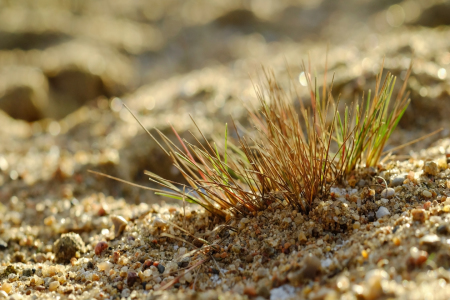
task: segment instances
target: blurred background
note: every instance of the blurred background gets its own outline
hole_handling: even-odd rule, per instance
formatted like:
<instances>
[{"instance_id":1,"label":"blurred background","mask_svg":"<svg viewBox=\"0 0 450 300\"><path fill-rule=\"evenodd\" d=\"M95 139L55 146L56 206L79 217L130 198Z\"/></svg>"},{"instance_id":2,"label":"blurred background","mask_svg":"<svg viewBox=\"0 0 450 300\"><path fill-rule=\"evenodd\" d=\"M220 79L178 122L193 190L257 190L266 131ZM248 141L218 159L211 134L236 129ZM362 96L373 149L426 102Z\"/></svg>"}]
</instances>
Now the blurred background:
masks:
<instances>
[{"instance_id":1,"label":"blurred background","mask_svg":"<svg viewBox=\"0 0 450 300\"><path fill-rule=\"evenodd\" d=\"M131 202L149 201L153 196L86 173L86 169L94 169L138 183L149 184L142 171L147 169L172 179L181 179L169 160L144 133L120 103L126 102L148 128L156 127L170 135L169 122L182 133L192 129L191 113L208 136L219 133L230 116L245 122L245 111L241 101L253 102L255 98L251 79L258 82L262 65L270 67L281 80L292 78L297 82L302 70L301 63L310 59L315 73L320 77L325 67L325 59L328 52L328 72L335 73L334 93L349 101L361 96L362 92L374 87L375 76L385 58L385 68L402 78L414 55L414 68L409 84L412 102L393 139L395 144L404 143L441 127L445 128L441 133L411 148L419 151L438 139L448 136L450 54L450 1L424 0L389 1L385 0L231 0L223 1L201 0L130 1L112 0L0 0L0 187L0 199L10 199L13 194L21 198L66 198L79 197L90 191L126 197ZM445 154L449 142L444 142L437 149Z\"/></svg>"}]
</instances>

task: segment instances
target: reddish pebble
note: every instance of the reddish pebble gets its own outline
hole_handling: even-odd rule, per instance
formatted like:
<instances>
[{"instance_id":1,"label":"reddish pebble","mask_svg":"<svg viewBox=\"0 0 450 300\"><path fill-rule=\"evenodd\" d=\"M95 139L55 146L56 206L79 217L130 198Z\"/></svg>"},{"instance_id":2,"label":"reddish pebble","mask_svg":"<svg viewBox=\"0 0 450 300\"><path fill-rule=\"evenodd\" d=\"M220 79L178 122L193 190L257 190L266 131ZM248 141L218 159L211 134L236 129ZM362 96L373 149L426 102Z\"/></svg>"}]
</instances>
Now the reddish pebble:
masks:
<instances>
[{"instance_id":1,"label":"reddish pebble","mask_svg":"<svg viewBox=\"0 0 450 300\"><path fill-rule=\"evenodd\" d=\"M416 260L415 264L419 266L421 265L427 261L428 257L428 253L425 251L420 251L420 254Z\"/></svg>"},{"instance_id":2,"label":"reddish pebble","mask_svg":"<svg viewBox=\"0 0 450 300\"><path fill-rule=\"evenodd\" d=\"M248 296L251 297L256 297L257 295L255 288L250 286L248 286L244 288L243 294Z\"/></svg>"},{"instance_id":3,"label":"reddish pebble","mask_svg":"<svg viewBox=\"0 0 450 300\"><path fill-rule=\"evenodd\" d=\"M150 260L146 260L144 263L142 268L144 269L142 270L145 270L149 268L149 267L153 265L153 262Z\"/></svg>"},{"instance_id":4,"label":"reddish pebble","mask_svg":"<svg viewBox=\"0 0 450 300\"><path fill-rule=\"evenodd\" d=\"M101 206L98 211L98 215L100 216L104 216L106 215L106 211L103 206Z\"/></svg>"},{"instance_id":5,"label":"reddish pebble","mask_svg":"<svg viewBox=\"0 0 450 300\"><path fill-rule=\"evenodd\" d=\"M97 244L95 247L95 253L96 255L100 255L104 250L108 248L108 244L104 241L102 241L98 243Z\"/></svg>"},{"instance_id":6,"label":"reddish pebble","mask_svg":"<svg viewBox=\"0 0 450 300\"><path fill-rule=\"evenodd\" d=\"M156 260L153 264L153 266L157 267L159 264L158 260L157 262Z\"/></svg>"},{"instance_id":7,"label":"reddish pebble","mask_svg":"<svg viewBox=\"0 0 450 300\"><path fill-rule=\"evenodd\" d=\"M430 208L431 206L431 202L430 201L426 201L428 202L424 203L423 207L425 208L423 209L427 209L426 210Z\"/></svg>"},{"instance_id":8,"label":"reddish pebble","mask_svg":"<svg viewBox=\"0 0 450 300\"><path fill-rule=\"evenodd\" d=\"M113 259L114 263L117 263L118 262L120 257L120 253L119 251L115 251L113 254Z\"/></svg>"}]
</instances>

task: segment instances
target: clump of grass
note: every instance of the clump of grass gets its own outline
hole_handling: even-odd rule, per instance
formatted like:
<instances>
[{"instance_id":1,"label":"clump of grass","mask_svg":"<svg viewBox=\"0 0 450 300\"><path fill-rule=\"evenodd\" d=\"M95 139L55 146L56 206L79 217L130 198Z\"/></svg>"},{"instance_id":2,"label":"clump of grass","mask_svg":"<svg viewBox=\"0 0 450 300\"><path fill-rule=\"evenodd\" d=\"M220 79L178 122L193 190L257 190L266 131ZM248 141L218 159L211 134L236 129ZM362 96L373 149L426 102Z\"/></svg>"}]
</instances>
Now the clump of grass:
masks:
<instances>
[{"instance_id":1,"label":"clump of grass","mask_svg":"<svg viewBox=\"0 0 450 300\"><path fill-rule=\"evenodd\" d=\"M359 165L364 165L367 167L373 167L377 166L383 153L383 150L391 134L398 124L409 104L409 93L405 93L406 89L406 84L411 71L411 65L408 70L402 87L396 98L391 104L396 77L389 73L385 77L384 81L382 81L383 66L382 65L376 80L375 92L372 99L372 92L369 90L365 103L354 102L353 112L351 113L347 107L342 115L339 113L335 123L335 138L340 148L340 160L346 163L344 164L345 173L349 173ZM351 131L350 138L345 139Z\"/></svg>"},{"instance_id":2,"label":"clump of grass","mask_svg":"<svg viewBox=\"0 0 450 300\"><path fill-rule=\"evenodd\" d=\"M327 89L325 77L321 95L318 88L312 84L311 77L306 76L312 105L307 109L299 96L300 109L298 113L291 96L286 93L277 82L272 72L264 70L265 84L255 88L260 104L259 111L248 110L254 129L248 136L241 136L235 125L238 147L230 142L228 135L228 126L225 126L225 133L221 147L206 138L193 120L203 140L203 144L193 135L196 140L195 145L181 139L178 133L172 128L181 146L178 146L160 131L156 130L166 145L166 149L146 130L172 160L176 168L182 173L189 185L185 186L163 178L151 172L145 171L152 181L164 187L164 190L156 190L156 194L200 205L215 215L228 219L233 216L250 214L265 209L275 202L294 208L304 213L311 211L315 199L326 197L331 187L360 165L373 166L378 164L384 147L389 137L403 115L410 101L404 95L407 84L404 84L394 103L390 105L395 79L390 73L382 82L382 68L377 78L375 92L372 99L370 90L365 104L354 103L352 113L347 107L342 115L338 110L339 98L336 102L332 96L332 85Z\"/></svg>"}]
</instances>

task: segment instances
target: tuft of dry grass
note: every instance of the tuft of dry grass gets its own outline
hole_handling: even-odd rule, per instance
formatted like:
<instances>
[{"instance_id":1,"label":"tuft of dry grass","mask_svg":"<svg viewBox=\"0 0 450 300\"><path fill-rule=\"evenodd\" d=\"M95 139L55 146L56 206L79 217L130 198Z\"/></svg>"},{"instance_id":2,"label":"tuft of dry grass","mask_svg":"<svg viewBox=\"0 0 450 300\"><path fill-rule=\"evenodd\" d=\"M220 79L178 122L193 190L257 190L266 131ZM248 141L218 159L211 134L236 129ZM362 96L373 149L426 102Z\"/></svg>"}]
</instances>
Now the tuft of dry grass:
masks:
<instances>
[{"instance_id":1,"label":"tuft of dry grass","mask_svg":"<svg viewBox=\"0 0 450 300\"><path fill-rule=\"evenodd\" d=\"M228 219L234 216L250 214L268 208L274 201L296 209L304 213L311 211L315 199L327 197L331 187L359 166L375 166L379 163L384 146L407 108L409 101L405 95L406 81L396 99L391 104L391 99L396 78L389 73L382 82L382 68L377 78L375 92L372 99L370 90L364 104L354 103L351 113L347 106L343 114L338 111L339 98L336 102L332 95L332 86L326 87L326 74L321 93L308 74L307 79L311 103L310 107L306 108L300 97L290 95L281 88L272 71L263 70L265 84L254 87L261 107L258 111L249 110L249 114L254 130L242 137L234 125L237 138L237 146L228 139L228 126L225 126L224 141L217 143L206 138L193 120L202 138L202 142L192 134L196 141L195 145L181 139L178 133L172 127L180 146L156 129L167 148L162 146L149 131L144 128L172 160L176 168L182 173L189 185L185 186L163 178L146 170L150 180L164 187L163 191L157 189L156 194L200 205L215 215ZM299 112L295 107L292 98L299 98Z\"/></svg>"}]
</instances>

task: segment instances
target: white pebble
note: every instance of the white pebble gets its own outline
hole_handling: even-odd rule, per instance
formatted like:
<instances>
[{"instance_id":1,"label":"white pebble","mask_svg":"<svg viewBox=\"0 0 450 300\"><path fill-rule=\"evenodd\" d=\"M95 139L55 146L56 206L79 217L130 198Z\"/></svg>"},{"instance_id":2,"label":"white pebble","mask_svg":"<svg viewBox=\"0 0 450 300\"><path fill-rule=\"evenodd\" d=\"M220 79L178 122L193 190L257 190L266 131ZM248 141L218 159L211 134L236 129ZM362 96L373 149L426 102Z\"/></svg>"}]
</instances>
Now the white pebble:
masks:
<instances>
[{"instance_id":1,"label":"white pebble","mask_svg":"<svg viewBox=\"0 0 450 300\"><path fill-rule=\"evenodd\" d=\"M49 291L55 291L60 285L61 284L57 281L54 281L50 283L49 286Z\"/></svg>"},{"instance_id":2,"label":"white pebble","mask_svg":"<svg viewBox=\"0 0 450 300\"><path fill-rule=\"evenodd\" d=\"M389 210L385 207L381 206L376 213L376 217L379 219L387 215L391 215L390 214Z\"/></svg>"},{"instance_id":3,"label":"white pebble","mask_svg":"<svg viewBox=\"0 0 450 300\"><path fill-rule=\"evenodd\" d=\"M250 222L251 221L247 218L242 218L240 221L241 223L246 224Z\"/></svg>"},{"instance_id":4,"label":"white pebble","mask_svg":"<svg viewBox=\"0 0 450 300\"><path fill-rule=\"evenodd\" d=\"M432 193L426 190L425 189L422 193L423 196L427 198L428 198L432 197Z\"/></svg>"},{"instance_id":5,"label":"white pebble","mask_svg":"<svg viewBox=\"0 0 450 300\"><path fill-rule=\"evenodd\" d=\"M385 281L389 280L389 276L387 272L383 270L376 269L370 271L366 273L365 280L365 284L364 282L365 287L363 295L364 295L365 299L377 299L381 297L383 293L382 284Z\"/></svg>"},{"instance_id":6,"label":"white pebble","mask_svg":"<svg viewBox=\"0 0 450 300\"><path fill-rule=\"evenodd\" d=\"M105 271L107 273L109 272L113 265L113 264L110 263L106 261L102 262L97 265L99 271Z\"/></svg>"},{"instance_id":7,"label":"white pebble","mask_svg":"<svg viewBox=\"0 0 450 300\"><path fill-rule=\"evenodd\" d=\"M321 261L322 268L327 268L334 262L329 258L326 259Z\"/></svg>"},{"instance_id":8,"label":"white pebble","mask_svg":"<svg viewBox=\"0 0 450 300\"><path fill-rule=\"evenodd\" d=\"M166 226L167 224L167 222L163 220L162 219L157 217L158 218L155 218L153 222L153 226L155 226L157 228L161 228Z\"/></svg>"},{"instance_id":9,"label":"white pebble","mask_svg":"<svg viewBox=\"0 0 450 300\"><path fill-rule=\"evenodd\" d=\"M123 289L122 294L121 292L122 297L126 297L125 298L129 297L131 293L129 289L128 288L124 288L126 289Z\"/></svg>"},{"instance_id":10,"label":"white pebble","mask_svg":"<svg viewBox=\"0 0 450 300\"><path fill-rule=\"evenodd\" d=\"M394 196L395 194L395 190L392 188L386 188L388 189L384 189L381 193L381 196L384 198L390 198Z\"/></svg>"}]
</instances>

